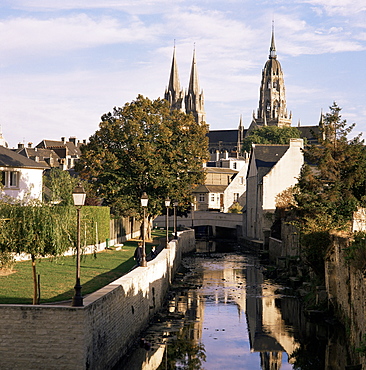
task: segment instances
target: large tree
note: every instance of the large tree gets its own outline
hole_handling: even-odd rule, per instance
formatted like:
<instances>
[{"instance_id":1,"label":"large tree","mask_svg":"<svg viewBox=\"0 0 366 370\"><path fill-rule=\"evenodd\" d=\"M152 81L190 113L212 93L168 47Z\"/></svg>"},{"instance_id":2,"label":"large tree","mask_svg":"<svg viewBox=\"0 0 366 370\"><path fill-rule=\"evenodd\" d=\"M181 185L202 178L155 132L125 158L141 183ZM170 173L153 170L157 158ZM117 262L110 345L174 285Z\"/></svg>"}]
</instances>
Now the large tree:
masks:
<instances>
[{"instance_id":1,"label":"large tree","mask_svg":"<svg viewBox=\"0 0 366 370\"><path fill-rule=\"evenodd\" d=\"M171 111L167 101L159 99L152 101L140 95L135 100L102 116L100 127L90 138L88 144L82 147L82 155L77 165L77 169L83 178L91 182L98 196L104 199L105 204L111 206L114 212L124 215L141 215L140 199L143 192L147 193L149 200L147 213L150 219L164 211L164 199L168 197L173 200L178 201L181 209L187 208L191 200L191 193L193 185L201 183L204 179L202 164L208 157L207 126L196 123L193 117L177 110Z\"/></svg>"},{"instance_id":2,"label":"large tree","mask_svg":"<svg viewBox=\"0 0 366 370\"><path fill-rule=\"evenodd\" d=\"M322 273L324 267L323 258L329 239L328 234L330 230L350 230L350 223L353 213L357 207L365 204L366 164L366 153L363 140L358 136L348 140L348 134L352 131L354 124L348 126L341 116L341 108L334 102L329 111L325 116L319 139L319 144L315 144L305 149L306 164L303 166L295 194L297 204L295 208L299 226L301 231L302 241L307 259L317 272Z\"/></svg>"},{"instance_id":3,"label":"large tree","mask_svg":"<svg viewBox=\"0 0 366 370\"><path fill-rule=\"evenodd\" d=\"M259 144L279 144L288 145L291 138L300 138L301 132L295 127L290 127L264 126L254 129L243 141L243 150L250 152L252 143Z\"/></svg>"}]
</instances>

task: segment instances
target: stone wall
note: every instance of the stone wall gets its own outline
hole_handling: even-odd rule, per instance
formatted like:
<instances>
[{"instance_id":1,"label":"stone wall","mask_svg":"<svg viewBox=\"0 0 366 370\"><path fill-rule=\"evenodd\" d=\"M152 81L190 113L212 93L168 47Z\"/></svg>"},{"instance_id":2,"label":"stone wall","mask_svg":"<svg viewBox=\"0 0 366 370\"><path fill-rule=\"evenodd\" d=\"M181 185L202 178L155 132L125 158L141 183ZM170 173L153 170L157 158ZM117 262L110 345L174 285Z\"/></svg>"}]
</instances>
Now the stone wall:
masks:
<instances>
[{"instance_id":1,"label":"stone wall","mask_svg":"<svg viewBox=\"0 0 366 370\"><path fill-rule=\"evenodd\" d=\"M333 304L345 325L346 329L350 336L350 340L354 348L360 348L361 342L366 334L366 279L364 273L359 269L354 267L352 263L348 263L346 260L345 248L349 247L349 239L342 236L332 235L332 244L327 253L325 266L326 270L326 286L330 302ZM359 358L360 363L366 368L366 358L364 356Z\"/></svg>"},{"instance_id":2,"label":"stone wall","mask_svg":"<svg viewBox=\"0 0 366 370\"><path fill-rule=\"evenodd\" d=\"M155 259L149 262L147 268L139 267L96 292L84 297L84 307L76 308L65 305L0 305L0 349L1 369L7 370L24 369L110 369L127 351L147 324L151 316L160 308L171 280L180 263L182 253L190 252L195 249L193 229L178 234L178 240L170 241L169 248L162 250Z\"/></svg>"}]
</instances>

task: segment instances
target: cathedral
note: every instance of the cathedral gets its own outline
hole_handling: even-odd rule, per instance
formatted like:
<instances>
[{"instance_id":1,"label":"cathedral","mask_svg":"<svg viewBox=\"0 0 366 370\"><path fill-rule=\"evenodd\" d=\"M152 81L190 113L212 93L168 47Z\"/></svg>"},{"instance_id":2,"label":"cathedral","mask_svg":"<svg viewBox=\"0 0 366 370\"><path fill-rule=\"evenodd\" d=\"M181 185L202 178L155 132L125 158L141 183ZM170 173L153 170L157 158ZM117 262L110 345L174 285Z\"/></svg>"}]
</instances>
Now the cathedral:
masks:
<instances>
[{"instance_id":1,"label":"cathedral","mask_svg":"<svg viewBox=\"0 0 366 370\"><path fill-rule=\"evenodd\" d=\"M269 57L262 71L262 76L259 94L259 104L256 112L253 112L253 117L248 129L244 129L241 116L239 120L238 129L210 130L208 134L209 142L209 149L210 153L229 153L230 156L237 157L244 155L242 151L242 144L246 135L256 128L266 126L273 126L282 127L291 126L292 122L292 113L287 110L285 90L284 76L281 65L277 58L274 31L272 27L272 32L269 53ZM195 50L194 50L188 90L184 92L180 85L175 49L174 47L171 71L170 74L169 84L165 91L164 98L169 102L171 109L178 109L193 115L198 123L205 123L205 116L203 91L200 90L197 70ZM297 127L301 133L301 138L306 138L308 143L315 142L318 134L322 119L322 114L318 125L314 126L300 126L300 122Z\"/></svg>"},{"instance_id":2,"label":"cathedral","mask_svg":"<svg viewBox=\"0 0 366 370\"><path fill-rule=\"evenodd\" d=\"M165 91L164 98L169 102L171 109L176 109L181 110L188 114L193 114L193 115L197 123L205 123L204 99L203 95L203 91L200 91L198 75L196 61L195 50L194 50L188 89L185 93L180 86L178 68L176 59L175 46L174 48L169 84Z\"/></svg>"}]
</instances>

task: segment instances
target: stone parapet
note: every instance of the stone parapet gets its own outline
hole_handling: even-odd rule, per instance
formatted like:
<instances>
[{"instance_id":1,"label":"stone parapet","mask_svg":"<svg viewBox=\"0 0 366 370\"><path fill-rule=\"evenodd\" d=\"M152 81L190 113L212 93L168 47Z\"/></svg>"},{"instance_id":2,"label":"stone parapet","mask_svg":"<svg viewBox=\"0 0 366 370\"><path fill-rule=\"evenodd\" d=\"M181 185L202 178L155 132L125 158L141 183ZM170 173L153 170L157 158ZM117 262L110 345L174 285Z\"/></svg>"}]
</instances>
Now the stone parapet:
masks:
<instances>
[{"instance_id":1,"label":"stone parapet","mask_svg":"<svg viewBox=\"0 0 366 370\"><path fill-rule=\"evenodd\" d=\"M108 369L113 367L135 341L139 334L147 325L151 316L160 309L170 282L180 264L182 254L195 250L193 229L178 233L178 239L170 242L168 248L162 250L154 260L148 262L148 267L139 267L108 285L84 298L84 307L72 307L65 305L0 305L0 347L1 369L5 370L26 369L82 369Z\"/></svg>"}]
</instances>

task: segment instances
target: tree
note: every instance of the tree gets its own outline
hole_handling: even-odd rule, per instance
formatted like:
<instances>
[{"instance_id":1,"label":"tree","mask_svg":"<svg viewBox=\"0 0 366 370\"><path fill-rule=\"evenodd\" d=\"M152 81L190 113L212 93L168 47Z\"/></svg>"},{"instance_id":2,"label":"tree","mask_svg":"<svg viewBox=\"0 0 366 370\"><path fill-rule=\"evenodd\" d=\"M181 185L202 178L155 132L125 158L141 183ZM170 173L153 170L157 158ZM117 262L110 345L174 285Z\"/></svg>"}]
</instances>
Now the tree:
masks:
<instances>
[{"instance_id":1,"label":"tree","mask_svg":"<svg viewBox=\"0 0 366 370\"><path fill-rule=\"evenodd\" d=\"M31 255L34 293L33 296L33 304L37 304L38 292L36 265L37 258L47 256L57 256L61 255L73 245L75 245L75 211L74 207L66 206L49 206L36 201L29 202L24 205L19 202L7 203L2 201L0 204L0 251L4 253L26 253Z\"/></svg>"},{"instance_id":2,"label":"tree","mask_svg":"<svg viewBox=\"0 0 366 370\"><path fill-rule=\"evenodd\" d=\"M78 179L71 177L68 171L64 171L59 168L51 168L43 177L43 185L44 189L49 189L49 191L44 191L44 201L56 204L69 205L73 205L72 192L78 181Z\"/></svg>"},{"instance_id":3,"label":"tree","mask_svg":"<svg viewBox=\"0 0 366 370\"><path fill-rule=\"evenodd\" d=\"M114 108L112 113L103 114L100 128L90 138L89 143L81 148L82 154L76 168L83 178L91 182L97 195L104 199L105 204L111 206L114 212L126 216L141 216L140 200L142 193L146 192L149 198L147 213L150 220L164 211L164 199L168 197L179 202L180 209L190 208L191 194L193 186L202 182L204 178L202 163L208 158L207 125L197 124L192 116L177 110L170 111L167 101L159 99L152 101L140 95L136 99L122 107Z\"/></svg>"},{"instance_id":4,"label":"tree","mask_svg":"<svg viewBox=\"0 0 366 370\"><path fill-rule=\"evenodd\" d=\"M288 145L291 138L301 138L301 132L295 127L286 127L268 126L263 126L255 129L243 140L243 150L249 152L251 151L251 147L253 143L258 144L277 144Z\"/></svg>"},{"instance_id":5,"label":"tree","mask_svg":"<svg viewBox=\"0 0 366 370\"><path fill-rule=\"evenodd\" d=\"M319 138L319 144L314 144L304 150L306 162L302 169L295 194L296 204L295 208L303 246L309 263L313 266L316 271L322 274L324 267L323 260L325 252L330 240L328 236L330 230L350 230L350 222L356 207L365 204L366 159L366 153L363 140L358 136L350 140L346 137L353 130L354 124L347 126L346 121L342 119L340 114L341 110L335 102L330 108L330 112L325 115Z\"/></svg>"}]
</instances>

